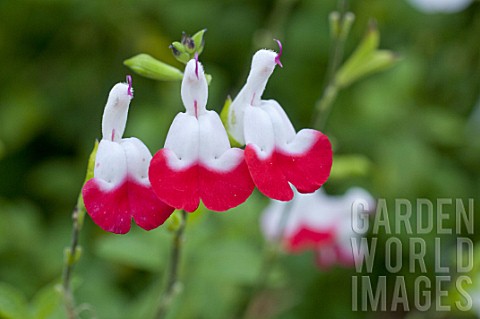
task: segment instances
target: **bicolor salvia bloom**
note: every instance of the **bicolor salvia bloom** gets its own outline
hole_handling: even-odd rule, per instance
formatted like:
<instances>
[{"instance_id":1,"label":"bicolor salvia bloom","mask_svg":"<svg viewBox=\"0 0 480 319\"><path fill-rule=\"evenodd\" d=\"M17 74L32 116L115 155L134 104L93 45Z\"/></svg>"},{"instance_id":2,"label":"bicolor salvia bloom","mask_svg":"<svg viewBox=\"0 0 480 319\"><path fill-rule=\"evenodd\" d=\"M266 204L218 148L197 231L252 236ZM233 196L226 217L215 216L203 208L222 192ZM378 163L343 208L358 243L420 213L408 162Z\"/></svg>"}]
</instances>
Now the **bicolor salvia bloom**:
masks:
<instances>
[{"instance_id":1,"label":"bicolor salvia bloom","mask_svg":"<svg viewBox=\"0 0 480 319\"><path fill-rule=\"evenodd\" d=\"M173 208L167 205L157 198L151 187L148 177L148 169L152 155L143 142L136 138L122 138L125 128L130 102L133 97L133 93L130 76L127 76L127 83L118 83L111 89L104 112L102 123L102 139L99 144L95 159L94 178L88 181L83 188L82 192L85 205L88 213L96 224L106 231L122 234L130 231L132 218L141 227L147 230L153 229L162 224L173 213Z\"/></svg>"},{"instance_id":2,"label":"bicolor salvia bloom","mask_svg":"<svg viewBox=\"0 0 480 319\"><path fill-rule=\"evenodd\" d=\"M187 62L181 88L181 97L187 112L177 114L169 130L164 147L154 155L150 166L149 175L152 186L158 197L173 207L191 212L197 209L200 199L208 209L216 211L224 211L243 203L252 193L254 186L244 160L244 151L237 148L231 148L227 134L217 113L206 109L208 94L208 87L203 67L197 57Z\"/></svg>"},{"instance_id":3,"label":"bicolor salvia bloom","mask_svg":"<svg viewBox=\"0 0 480 319\"><path fill-rule=\"evenodd\" d=\"M264 49L257 51L253 57L251 68L245 85L231 104L229 110L227 127L232 138L245 146L245 159L254 183L261 192L272 199L287 201L293 199L293 192L289 183L293 184L300 193L311 193L321 187L329 177L332 163L332 152L331 145L327 137L318 131L310 129L303 129L297 133L287 115L277 101L261 99L268 80L277 65L282 66L280 59L282 51L281 43L277 42L281 46L278 54L273 51Z\"/></svg>"},{"instance_id":4,"label":"bicolor salvia bloom","mask_svg":"<svg viewBox=\"0 0 480 319\"><path fill-rule=\"evenodd\" d=\"M360 188L352 188L343 196L329 196L321 189L311 194L301 194L296 192L293 200L289 203L273 200L265 210L261 218L261 228L266 238L272 241L280 239L288 252L295 252L312 249L316 252L317 264L321 267L327 267L337 264L348 266L353 266L355 253L360 256L364 253L358 240L358 251L353 251L352 246L352 238L359 238L365 233L355 233L352 224L352 211L357 214L363 214L372 212L375 204L371 195L366 191Z\"/></svg>"}]
</instances>

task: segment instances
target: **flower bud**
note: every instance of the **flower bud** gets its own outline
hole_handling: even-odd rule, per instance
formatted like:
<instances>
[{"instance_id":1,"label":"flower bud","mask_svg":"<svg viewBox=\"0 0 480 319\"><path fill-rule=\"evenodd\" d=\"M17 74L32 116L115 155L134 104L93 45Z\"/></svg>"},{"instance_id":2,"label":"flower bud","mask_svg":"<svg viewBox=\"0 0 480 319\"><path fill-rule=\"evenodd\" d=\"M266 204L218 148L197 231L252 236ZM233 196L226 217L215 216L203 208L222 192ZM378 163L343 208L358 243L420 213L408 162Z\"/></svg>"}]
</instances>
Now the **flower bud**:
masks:
<instances>
[{"instance_id":1,"label":"flower bud","mask_svg":"<svg viewBox=\"0 0 480 319\"><path fill-rule=\"evenodd\" d=\"M207 30L205 29L199 31L192 36L190 36L184 32L182 32L182 37L180 42L176 41L171 44L170 48L175 58L180 62L187 64L191 59L195 58L195 54L200 55L203 51L205 43L204 38L204 34Z\"/></svg>"},{"instance_id":2,"label":"flower bud","mask_svg":"<svg viewBox=\"0 0 480 319\"><path fill-rule=\"evenodd\" d=\"M170 45L170 49L171 49L174 56L178 61L183 63L186 64L191 58L190 54L187 51L185 45L177 41L175 41Z\"/></svg>"},{"instance_id":3,"label":"flower bud","mask_svg":"<svg viewBox=\"0 0 480 319\"><path fill-rule=\"evenodd\" d=\"M339 35L340 39L345 40L348 36L350 32L352 26L355 19L355 15L351 12L346 12L342 18L342 21L341 30Z\"/></svg>"},{"instance_id":4,"label":"flower bud","mask_svg":"<svg viewBox=\"0 0 480 319\"><path fill-rule=\"evenodd\" d=\"M64 252L64 256L65 260L64 261L67 265L71 266L77 263L81 256L82 252L82 248L83 247L77 246L74 253L72 255L72 252L70 248L65 248Z\"/></svg>"},{"instance_id":5,"label":"flower bud","mask_svg":"<svg viewBox=\"0 0 480 319\"><path fill-rule=\"evenodd\" d=\"M140 54L124 61L124 64L129 67L137 73L145 77L156 80L165 81L178 81L183 78L183 74L181 71L174 67L158 60L146 54Z\"/></svg>"},{"instance_id":6,"label":"flower bud","mask_svg":"<svg viewBox=\"0 0 480 319\"><path fill-rule=\"evenodd\" d=\"M338 11L334 11L330 13L329 18L330 34L333 39L339 39L344 41L347 38L352 26L355 19L355 15L351 12L347 12L341 15Z\"/></svg>"},{"instance_id":7,"label":"flower bud","mask_svg":"<svg viewBox=\"0 0 480 319\"><path fill-rule=\"evenodd\" d=\"M191 38L193 40L195 48L195 52L197 52L199 56L203 51L205 44L205 42L204 35L207 30L208 29L203 29L194 34Z\"/></svg>"},{"instance_id":8,"label":"flower bud","mask_svg":"<svg viewBox=\"0 0 480 319\"><path fill-rule=\"evenodd\" d=\"M339 37L340 33L340 13L336 11L334 11L329 14L329 18L330 34L332 39L336 39Z\"/></svg>"},{"instance_id":9,"label":"flower bud","mask_svg":"<svg viewBox=\"0 0 480 319\"><path fill-rule=\"evenodd\" d=\"M181 43L185 48L188 53L191 54L195 52L195 43L191 37L184 32L182 32L182 36Z\"/></svg>"}]
</instances>

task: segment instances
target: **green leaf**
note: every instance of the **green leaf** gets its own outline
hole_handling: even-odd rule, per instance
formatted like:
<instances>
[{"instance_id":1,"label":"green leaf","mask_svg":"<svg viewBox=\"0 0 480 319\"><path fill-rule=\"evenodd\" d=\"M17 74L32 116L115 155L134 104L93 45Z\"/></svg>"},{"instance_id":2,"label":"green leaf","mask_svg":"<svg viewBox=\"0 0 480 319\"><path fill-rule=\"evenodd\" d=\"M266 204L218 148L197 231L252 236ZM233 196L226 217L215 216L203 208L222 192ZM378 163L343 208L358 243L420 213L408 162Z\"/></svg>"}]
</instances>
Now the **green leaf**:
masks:
<instances>
[{"instance_id":1,"label":"green leaf","mask_svg":"<svg viewBox=\"0 0 480 319\"><path fill-rule=\"evenodd\" d=\"M230 132L229 117L229 112L232 101L231 97L227 97L221 112L220 117L225 128L227 132L230 143L232 147L242 147L243 145L239 142L234 139L233 136L230 135L229 130ZM232 121L236 121L234 117Z\"/></svg>"},{"instance_id":2,"label":"green leaf","mask_svg":"<svg viewBox=\"0 0 480 319\"><path fill-rule=\"evenodd\" d=\"M38 292L37 292L32 301L31 305L33 317L35 319L49 319L54 312L58 312L62 310L62 295L60 290L55 285L51 284L43 288Z\"/></svg>"},{"instance_id":3,"label":"green leaf","mask_svg":"<svg viewBox=\"0 0 480 319\"><path fill-rule=\"evenodd\" d=\"M257 253L254 246L247 242L240 241L235 239L226 239L219 242L212 242L209 247L204 249L202 255L204 259L198 262L199 272L202 277L219 282L225 283L252 284L257 277L261 262L261 258ZM215 268L210 267L215 264Z\"/></svg>"},{"instance_id":4,"label":"green leaf","mask_svg":"<svg viewBox=\"0 0 480 319\"><path fill-rule=\"evenodd\" d=\"M397 55L390 51L384 50L378 50L367 56L363 58L365 59L353 67L345 68L342 67L338 72L336 76L336 82L339 86L343 88L362 78L372 74L380 72L389 68L395 65L399 59Z\"/></svg>"},{"instance_id":5,"label":"green leaf","mask_svg":"<svg viewBox=\"0 0 480 319\"><path fill-rule=\"evenodd\" d=\"M23 294L15 288L5 283L0 283L0 318L5 319L25 319L30 318L28 311L27 302Z\"/></svg>"},{"instance_id":6,"label":"green leaf","mask_svg":"<svg viewBox=\"0 0 480 319\"><path fill-rule=\"evenodd\" d=\"M370 160L366 157L362 155L335 155L334 157L330 179L341 179L350 178L356 176L365 176L370 171L372 164Z\"/></svg>"},{"instance_id":7,"label":"green leaf","mask_svg":"<svg viewBox=\"0 0 480 319\"><path fill-rule=\"evenodd\" d=\"M374 22L371 22L366 34L361 42L352 54L336 73L335 78L335 84L340 88L344 88L364 77L384 70L393 66L398 60L398 56L391 51L383 50L378 50L380 38L380 34Z\"/></svg>"},{"instance_id":8,"label":"green leaf","mask_svg":"<svg viewBox=\"0 0 480 319\"><path fill-rule=\"evenodd\" d=\"M95 250L96 254L101 257L115 263L123 264L123 265L156 272L165 267L165 264L168 259L169 246L169 237L160 239L156 233L146 233L142 231L136 231L132 230L127 236L108 235L99 240Z\"/></svg>"},{"instance_id":9,"label":"green leaf","mask_svg":"<svg viewBox=\"0 0 480 319\"><path fill-rule=\"evenodd\" d=\"M374 21L371 21L368 27L367 31L362 40L350 57L348 61L354 65L362 61L369 55L375 51L379 46L380 38L380 34L376 24Z\"/></svg>"},{"instance_id":10,"label":"green leaf","mask_svg":"<svg viewBox=\"0 0 480 319\"><path fill-rule=\"evenodd\" d=\"M139 54L124 61L124 64L140 75L152 79L162 81L178 81L182 80L183 76L182 72L176 68L170 65L160 61L146 54Z\"/></svg>"},{"instance_id":11,"label":"green leaf","mask_svg":"<svg viewBox=\"0 0 480 319\"><path fill-rule=\"evenodd\" d=\"M341 67L337 72L336 77L337 84L341 87L344 87L353 82L353 78L352 74L358 73L357 69L367 62L378 48L380 39L380 34L377 27L375 22L371 22L369 26L365 35L360 43L355 50L347 60Z\"/></svg>"}]
</instances>

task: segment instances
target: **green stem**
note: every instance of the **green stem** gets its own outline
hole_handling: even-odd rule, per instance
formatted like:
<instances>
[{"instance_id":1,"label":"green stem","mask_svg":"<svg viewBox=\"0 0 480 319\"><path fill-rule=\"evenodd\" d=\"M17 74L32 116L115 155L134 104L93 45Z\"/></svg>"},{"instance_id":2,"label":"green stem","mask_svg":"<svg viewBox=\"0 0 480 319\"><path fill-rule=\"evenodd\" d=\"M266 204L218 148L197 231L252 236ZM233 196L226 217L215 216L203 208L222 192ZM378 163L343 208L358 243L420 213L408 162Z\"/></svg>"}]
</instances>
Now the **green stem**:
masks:
<instances>
[{"instance_id":1,"label":"green stem","mask_svg":"<svg viewBox=\"0 0 480 319\"><path fill-rule=\"evenodd\" d=\"M66 257L64 263L64 267L62 279L62 283L64 299L65 307L68 319L76 319L77 317L75 310L75 302L73 294L71 288L71 280L75 263L74 261L78 247L79 235L81 227L78 220L79 210L78 203L74 209L72 216L73 222L73 227L70 247L69 252Z\"/></svg>"},{"instance_id":2,"label":"green stem","mask_svg":"<svg viewBox=\"0 0 480 319\"><path fill-rule=\"evenodd\" d=\"M289 16L293 9L295 5L299 0L276 0L273 5L264 28L259 30L255 36L253 42L255 50L261 47L270 47L274 38L283 40L284 31L283 30Z\"/></svg>"},{"instance_id":3,"label":"green stem","mask_svg":"<svg viewBox=\"0 0 480 319\"><path fill-rule=\"evenodd\" d=\"M339 88L335 80L336 73L344 55L344 47L346 36L342 36L339 34L334 39L330 54L328 70L326 80L326 84L322 94L315 104L313 119L313 127L320 130L324 130L333 104L338 94ZM342 26L344 17L347 10L347 0L339 0L340 20L339 25ZM340 33L342 33L341 29Z\"/></svg>"},{"instance_id":4,"label":"green stem","mask_svg":"<svg viewBox=\"0 0 480 319\"><path fill-rule=\"evenodd\" d=\"M179 268L180 264L181 256L182 245L184 240L184 232L186 225L187 213L182 209L181 216L181 221L179 226L174 235L172 246L170 262L168 273L166 281L166 286L161 296L158 308L155 317L157 319L162 319L166 317L168 313L170 307L175 298L179 292L178 273Z\"/></svg>"},{"instance_id":5,"label":"green stem","mask_svg":"<svg viewBox=\"0 0 480 319\"><path fill-rule=\"evenodd\" d=\"M277 229L279 230L276 237L273 240L271 245L266 247L263 256L264 256L257 279L248 300L243 317L244 319L257 318L260 316L255 316L254 311L255 298L263 291L267 288L268 281L270 276L269 276L278 261L282 248L284 235L286 227L290 214L292 206L292 202L288 202L283 209L282 215L278 222Z\"/></svg>"},{"instance_id":6,"label":"green stem","mask_svg":"<svg viewBox=\"0 0 480 319\"><path fill-rule=\"evenodd\" d=\"M332 80L325 89L320 99L316 102L315 106L314 127L322 131L325 129L327 121L331 111L333 103L338 95L339 87Z\"/></svg>"}]
</instances>

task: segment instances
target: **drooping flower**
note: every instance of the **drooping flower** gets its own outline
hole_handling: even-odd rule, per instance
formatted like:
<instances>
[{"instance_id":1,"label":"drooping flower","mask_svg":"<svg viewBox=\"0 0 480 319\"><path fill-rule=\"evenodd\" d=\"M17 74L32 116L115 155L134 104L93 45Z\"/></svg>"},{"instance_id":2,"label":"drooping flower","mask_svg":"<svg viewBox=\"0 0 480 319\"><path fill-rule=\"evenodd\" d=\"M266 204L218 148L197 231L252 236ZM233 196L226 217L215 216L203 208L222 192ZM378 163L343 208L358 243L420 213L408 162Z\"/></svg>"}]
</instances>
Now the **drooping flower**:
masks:
<instances>
[{"instance_id":1,"label":"drooping flower","mask_svg":"<svg viewBox=\"0 0 480 319\"><path fill-rule=\"evenodd\" d=\"M148 169L152 155L143 142L134 137L128 138L122 138L125 129L129 105L133 95L130 76L127 76L127 83L118 83L111 89L104 112L102 123L102 139L99 144L95 160L94 177L88 181L83 188L82 193L85 205L88 213L96 224L106 231L121 234L127 233L130 229L132 219L141 227L147 230L153 229L161 225L170 216L174 209L158 199L151 187L148 177Z\"/></svg>"},{"instance_id":2,"label":"drooping flower","mask_svg":"<svg viewBox=\"0 0 480 319\"><path fill-rule=\"evenodd\" d=\"M169 130L164 147L154 155L149 171L149 175L152 186L158 197L173 207L191 212L198 208L200 198L208 209L216 211L224 211L243 203L252 193L254 186L245 163L243 150L236 148L231 148L227 134L217 113L206 109L208 94L208 87L202 64L198 61L198 57L189 61L186 66L181 88L181 97L187 112L177 114Z\"/></svg>"},{"instance_id":3,"label":"drooping flower","mask_svg":"<svg viewBox=\"0 0 480 319\"><path fill-rule=\"evenodd\" d=\"M311 194L301 194L296 192L293 200L289 203L273 200L265 210L261 218L261 228L266 238L272 241L280 239L287 251L296 252L311 249L315 251L317 256L317 264L322 267L328 267L338 263L347 266L352 266L354 261L354 252L352 248L351 237L359 237L363 234L355 233L352 227L352 210L355 205L360 205L354 212L359 214L371 211L374 207L374 200L368 192L359 188L351 188L344 196L329 196L321 189ZM355 253L362 254L361 250Z\"/></svg>"},{"instance_id":4,"label":"drooping flower","mask_svg":"<svg viewBox=\"0 0 480 319\"><path fill-rule=\"evenodd\" d=\"M417 9L426 13L453 13L461 11L465 9L473 0L408 0Z\"/></svg>"},{"instance_id":5,"label":"drooping flower","mask_svg":"<svg viewBox=\"0 0 480 319\"><path fill-rule=\"evenodd\" d=\"M300 193L311 193L321 187L329 177L332 163L332 152L331 145L327 137L320 132L312 129L303 129L297 133L287 115L278 102L274 100L262 100L261 98L268 80L276 65L282 66L280 59L282 51L281 43L279 41L280 50L278 54L273 51L264 49L257 51L253 57L251 68L245 85L231 104L229 109L227 126L232 137L241 144L246 144L245 153L245 159L254 183L261 192L272 199L287 201L293 198L293 192L289 183L293 184Z\"/></svg>"}]
</instances>

